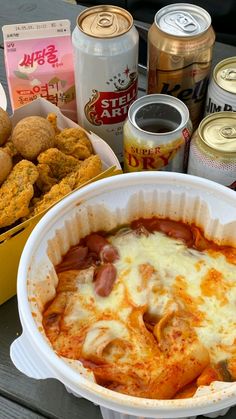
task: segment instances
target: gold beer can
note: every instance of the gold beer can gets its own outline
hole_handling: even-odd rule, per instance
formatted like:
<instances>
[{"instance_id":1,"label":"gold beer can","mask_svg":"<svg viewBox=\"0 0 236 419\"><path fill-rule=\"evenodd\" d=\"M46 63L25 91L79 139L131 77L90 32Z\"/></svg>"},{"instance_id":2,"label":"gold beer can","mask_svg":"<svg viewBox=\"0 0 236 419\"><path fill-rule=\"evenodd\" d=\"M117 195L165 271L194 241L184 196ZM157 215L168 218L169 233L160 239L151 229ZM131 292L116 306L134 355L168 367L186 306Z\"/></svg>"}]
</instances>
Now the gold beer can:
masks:
<instances>
[{"instance_id":1,"label":"gold beer can","mask_svg":"<svg viewBox=\"0 0 236 419\"><path fill-rule=\"evenodd\" d=\"M205 110L205 115L216 112L225 111L236 111L236 56L221 60L215 67L213 71L213 75L211 79L208 87L206 103Z\"/></svg>"},{"instance_id":2,"label":"gold beer can","mask_svg":"<svg viewBox=\"0 0 236 419\"><path fill-rule=\"evenodd\" d=\"M148 37L148 87L147 91L149 94L156 93L168 94L175 96L181 100L187 105L194 128L196 128L200 122L203 114L209 77L211 68L213 46L215 41L215 34L211 24L211 18L208 12L202 8L192 4L181 3L177 3L163 7L156 13L153 24L149 30Z\"/></svg>"},{"instance_id":3,"label":"gold beer can","mask_svg":"<svg viewBox=\"0 0 236 419\"><path fill-rule=\"evenodd\" d=\"M188 174L198 176L209 179L234 189L236 189L236 113L232 112L219 112L207 115L202 121L197 129L194 133L191 140L188 164Z\"/></svg>"},{"instance_id":4,"label":"gold beer can","mask_svg":"<svg viewBox=\"0 0 236 419\"><path fill-rule=\"evenodd\" d=\"M189 146L192 130L192 124L189 115L188 109L184 103L177 98L161 94L153 94L151 95L146 95L133 102L128 111L128 117L124 125L123 132L124 160L124 170L127 172L144 171L149 170L158 170L180 172L185 172L187 169L187 163Z\"/></svg>"}]
</instances>

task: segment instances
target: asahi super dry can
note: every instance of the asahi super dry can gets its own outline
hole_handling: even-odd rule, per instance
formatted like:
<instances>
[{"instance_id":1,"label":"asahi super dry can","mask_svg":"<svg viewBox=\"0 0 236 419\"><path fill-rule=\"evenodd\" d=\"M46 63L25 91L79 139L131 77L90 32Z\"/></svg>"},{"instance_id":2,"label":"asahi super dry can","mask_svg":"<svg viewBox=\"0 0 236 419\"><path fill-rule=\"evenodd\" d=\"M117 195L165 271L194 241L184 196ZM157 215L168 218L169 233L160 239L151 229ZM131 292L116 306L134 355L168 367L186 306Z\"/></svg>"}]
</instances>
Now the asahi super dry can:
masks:
<instances>
[{"instance_id":1,"label":"asahi super dry can","mask_svg":"<svg viewBox=\"0 0 236 419\"><path fill-rule=\"evenodd\" d=\"M202 121L192 137L190 147L188 167L188 173L194 175L206 178L234 189L236 189L236 113L232 112L217 112L206 116Z\"/></svg>"},{"instance_id":2,"label":"asahi super dry can","mask_svg":"<svg viewBox=\"0 0 236 419\"><path fill-rule=\"evenodd\" d=\"M153 170L159 170L181 172L185 172L187 168L188 150L189 143L192 131L192 125L189 116L189 111L185 104L177 98L161 94L150 94L142 97L138 99L130 106L127 120L124 126L124 136L123 140L124 146L124 167L126 172Z\"/></svg>"},{"instance_id":3,"label":"asahi super dry can","mask_svg":"<svg viewBox=\"0 0 236 419\"><path fill-rule=\"evenodd\" d=\"M129 106L137 98L138 37L138 33L133 24L133 19L129 12L119 7L102 5L86 9L77 17L77 25L72 34L72 40L74 48L75 63L75 74L78 120L83 127L96 133L108 143L122 162L122 147L123 125L128 113Z\"/></svg>"},{"instance_id":4,"label":"asahi super dry can","mask_svg":"<svg viewBox=\"0 0 236 419\"><path fill-rule=\"evenodd\" d=\"M213 75L210 81L207 93L205 113L206 114L223 111L236 111L236 57L232 57L221 61L216 65L213 71Z\"/></svg>"},{"instance_id":5,"label":"asahi super dry can","mask_svg":"<svg viewBox=\"0 0 236 419\"><path fill-rule=\"evenodd\" d=\"M215 34L211 24L211 18L207 11L195 5L183 3L176 3L164 7L157 12L155 16L154 22L149 31L148 36L148 93L160 93L173 95L185 102L190 112L190 118L193 124L194 128L197 127L202 118L206 96L208 81L210 73L212 57L212 51L215 40Z\"/></svg>"}]
</instances>

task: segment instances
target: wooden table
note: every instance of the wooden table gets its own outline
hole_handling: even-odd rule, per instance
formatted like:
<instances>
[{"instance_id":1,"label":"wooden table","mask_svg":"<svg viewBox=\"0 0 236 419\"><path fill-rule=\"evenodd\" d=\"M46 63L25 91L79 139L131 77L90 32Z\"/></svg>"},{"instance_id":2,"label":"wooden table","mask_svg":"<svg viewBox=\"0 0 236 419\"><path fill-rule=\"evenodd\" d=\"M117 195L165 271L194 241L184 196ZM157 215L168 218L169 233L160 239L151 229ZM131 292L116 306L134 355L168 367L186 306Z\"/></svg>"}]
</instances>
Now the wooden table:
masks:
<instances>
[{"instance_id":1,"label":"wooden table","mask_svg":"<svg viewBox=\"0 0 236 419\"><path fill-rule=\"evenodd\" d=\"M14 297L0 307L0 419L41 419L45 418L72 419L101 419L99 407L84 399L75 397L67 392L62 384L54 379L40 380L31 379L25 376L16 369L12 363L9 356L9 348L14 339L21 334L21 326L19 320L17 308L17 299ZM74 28L77 16L82 8L79 6L66 3L61 0L2 0L0 10L0 20L1 26L5 24L31 22L66 18L70 19L72 29ZM217 62L224 58L236 55L236 48L228 45L217 43L215 47L214 54L213 65ZM4 87L8 93L4 64L2 40L2 32L0 35L0 81ZM136 22L139 26L140 34L144 40L146 37L146 25ZM236 407L230 409L224 419L233 419L236 415ZM8 98L8 111L11 112L9 97Z\"/></svg>"}]
</instances>

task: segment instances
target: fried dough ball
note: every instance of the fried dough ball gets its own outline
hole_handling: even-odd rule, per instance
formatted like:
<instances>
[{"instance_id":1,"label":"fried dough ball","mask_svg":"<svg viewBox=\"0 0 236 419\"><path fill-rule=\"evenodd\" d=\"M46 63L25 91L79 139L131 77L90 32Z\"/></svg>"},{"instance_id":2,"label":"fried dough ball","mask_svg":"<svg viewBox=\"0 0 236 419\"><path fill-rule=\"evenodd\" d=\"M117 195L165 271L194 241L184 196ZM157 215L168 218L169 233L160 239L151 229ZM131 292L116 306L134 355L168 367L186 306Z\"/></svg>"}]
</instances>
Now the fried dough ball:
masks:
<instances>
[{"instance_id":1,"label":"fried dough ball","mask_svg":"<svg viewBox=\"0 0 236 419\"><path fill-rule=\"evenodd\" d=\"M0 185L2 184L7 177L11 171L12 167L13 167L12 160L9 154L8 154L2 149L0 149Z\"/></svg>"},{"instance_id":2,"label":"fried dough ball","mask_svg":"<svg viewBox=\"0 0 236 419\"><path fill-rule=\"evenodd\" d=\"M9 116L6 111L1 108L0 109L0 145L2 145L6 142L9 137L11 133L12 128L12 124L10 119Z\"/></svg>"},{"instance_id":3,"label":"fried dough ball","mask_svg":"<svg viewBox=\"0 0 236 419\"><path fill-rule=\"evenodd\" d=\"M38 116L30 116L26 117L19 121L13 130L12 135L12 141L18 152L25 158L29 160L35 160L40 153L54 146L55 140L55 132L52 126L49 121L42 117Z\"/></svg>"}]
</instances>

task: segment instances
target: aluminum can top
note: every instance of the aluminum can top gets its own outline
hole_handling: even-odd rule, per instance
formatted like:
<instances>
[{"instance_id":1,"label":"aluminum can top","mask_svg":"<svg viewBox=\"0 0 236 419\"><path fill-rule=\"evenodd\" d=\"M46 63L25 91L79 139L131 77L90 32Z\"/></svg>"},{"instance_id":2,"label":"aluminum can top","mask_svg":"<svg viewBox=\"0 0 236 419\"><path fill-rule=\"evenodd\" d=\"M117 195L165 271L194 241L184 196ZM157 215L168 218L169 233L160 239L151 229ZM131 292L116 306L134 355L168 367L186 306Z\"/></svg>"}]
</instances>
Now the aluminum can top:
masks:
<instances>
[{"instance_id":1,"label":"aluminum can top","mask_svg":"<svg viewBox=\"0 0 236 419\"><path fill-rule=\"evenodd\" d=\"M189 119L189 112L187 106L181 101L177 98L173 96L161 94L149 94L142 97L133 102L129 109L128 114L128 118L132 125L137 129L146 133L151 137L152 135L156 140L157 135L161 138L169 134L173 134L181 129L188 123ZM166 119L170 118L173 126L168 130L163 132L159 131L152 131L145 129L145 121L151 119L159 119L161 115L162 122Z\"/></svg>"},{"instance_id":2,"label":"aluminum can top","mask_svg":"<svg viewBox=\"0 0 236 419\"><path fill-rule=\"evenodd\" d=\"M183 37L188 37L197 36L207 31L211 24L211 17L208 12L204 9L198 6L192 4L182 3L175 3L162 8L156 13L154 21L157 27L164 32L174 36Z\"/></svg>"},{"instance_id":3,"label":"aluminum can top","mask_svg":"<svg viewBox=\"0 0 236 419\"><path fill-rule=\"evenodd\" d=\"M233 57L223 60L216 65L213 72L213 78L218 85L224 90L228 92L236 94L236 57Z\"/></svg>"},{"instance_id":4,"label":"aluminum can top","mask_svg":"<svg viewBox=\"0 0 236 419\"><path fill-rule=\"evenodd\" d=\"M204 118L200 124L198 128L198 133L201 139L206 145L215 150L221 151L223 153L236 153L236 114L233 112L218 112L209 115Z\"/></svg>"},{"instance_id":5,"label":"aluminum can top","mask_svg":"<svg viewBox=\"0 0 236 419\"><path fill-rule=\"evenodd\" d=\"M129 12L122 8L115 6L106 5L97 6L91 7L85 10L78 16L77 21L77 25L80 30L86 34L93 37L98 38L111 38L119 36L124 34L128 32L133 25L133 20L132 16Z\"/></svg>"}]
</instances>

